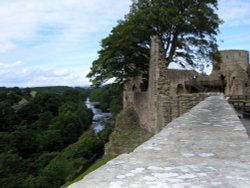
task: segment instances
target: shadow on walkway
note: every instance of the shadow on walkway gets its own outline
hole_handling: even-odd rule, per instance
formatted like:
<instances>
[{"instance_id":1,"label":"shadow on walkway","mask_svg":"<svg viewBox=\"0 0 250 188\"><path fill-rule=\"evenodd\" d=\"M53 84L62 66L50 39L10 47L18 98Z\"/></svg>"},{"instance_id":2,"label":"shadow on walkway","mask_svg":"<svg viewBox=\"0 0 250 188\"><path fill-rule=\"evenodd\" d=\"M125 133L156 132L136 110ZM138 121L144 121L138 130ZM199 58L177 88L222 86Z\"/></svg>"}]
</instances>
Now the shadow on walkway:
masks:
<instances>
[{"instance_id":1,"label":"shadow on walkway","mask_svg":"<svg viewBox=\"0 0 250 188\"><path fill-rule=\"evenodd\" d=\"M242 118L240 119L247 131L247 133L250 140L250 119L244 118Z\"/></svg>"}]
</instances>

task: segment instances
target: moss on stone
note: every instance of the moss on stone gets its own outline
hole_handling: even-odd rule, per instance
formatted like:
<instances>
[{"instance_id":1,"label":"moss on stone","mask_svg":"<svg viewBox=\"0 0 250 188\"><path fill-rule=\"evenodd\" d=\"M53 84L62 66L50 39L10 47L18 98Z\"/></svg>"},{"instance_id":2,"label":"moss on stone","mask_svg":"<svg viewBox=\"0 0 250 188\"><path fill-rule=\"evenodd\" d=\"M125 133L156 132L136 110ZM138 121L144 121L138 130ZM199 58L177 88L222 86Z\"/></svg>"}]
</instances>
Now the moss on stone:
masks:
<instances>
[{"instance_id":1,"label":"moss on stone","mask_svg":"<svg viewBox=\"0 0 250 188\"><path fill-rule=\"evenodd\" d=\"M119 154L124 153L128 153L132 152L135 148L147 140L153 135L141 127L140 128L139 118L136 112L133 108L127 108L129 109L124 109L117 117L116 122L116 126L114 132L111 134L109 143L106 146L106 154L118 155Z\"/></svg>"}]
</instances>

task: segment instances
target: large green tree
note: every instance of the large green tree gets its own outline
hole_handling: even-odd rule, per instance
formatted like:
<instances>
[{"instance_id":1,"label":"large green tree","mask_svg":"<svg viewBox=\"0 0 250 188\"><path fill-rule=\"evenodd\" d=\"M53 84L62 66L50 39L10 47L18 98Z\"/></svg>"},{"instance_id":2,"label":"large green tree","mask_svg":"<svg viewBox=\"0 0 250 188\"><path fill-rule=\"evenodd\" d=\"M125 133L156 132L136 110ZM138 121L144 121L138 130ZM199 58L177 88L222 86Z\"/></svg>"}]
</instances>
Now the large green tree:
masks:
<instances>
[{"instance_id":1,"label":"large green tree","mask_svg":"<svg viewBox=\"0 0 250 188\"><path fill-rule=\"evenodd\" d=\"M158 35L162 42L167 62L167 67L171 62L175 62L185 66L191 66L196 67L203 60L207 61L218 58L218 53L216 41L216 36L218 32L218 28L221 21L216 13L217 5L217 0L134 0L131 6L130 12L126 15L124 20L118 22L117 26L113 28L109 36L105 38L101 41L101 48L98 59L94 61L90 72L88 75L94 85L99 85L111 78L116 78L116 82L124 82L129 77L138 75L142 75L147 78L149 59L150 37L154 35Z\"/></svg>"}]
</instances>

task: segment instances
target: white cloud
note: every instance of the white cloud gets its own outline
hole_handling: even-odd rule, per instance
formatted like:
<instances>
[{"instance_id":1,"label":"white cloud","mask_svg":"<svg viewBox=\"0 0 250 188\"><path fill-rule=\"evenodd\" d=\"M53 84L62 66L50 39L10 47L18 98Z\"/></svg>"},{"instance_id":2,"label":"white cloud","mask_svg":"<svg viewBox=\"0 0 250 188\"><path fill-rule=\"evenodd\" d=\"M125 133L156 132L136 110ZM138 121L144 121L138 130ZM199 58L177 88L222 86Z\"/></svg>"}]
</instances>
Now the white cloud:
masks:
<instances>
[{"instance_id":1,"label":"white cloud","mask_svg":"<svg viewBox=\"0 0 250 188\"><path fill-rule=\"evenodd\" d=\"M64 0L0 0L0 81L0 85L11 86L64 85L82 85L89 84L86 75L89 71L90 63L96 58L100 40L107 36L113 26L115 26L117 20L122 18L127 13L132 0ZM239 31L241 26L250 26L250 0L219 0L219 15L225 22L221 31L223 31L220 36L225 42L221 46L224 48L243 48L250 49L249 44L249 40L246 36L247 32ZM248 29L244 28L244 31ZM244 42L245 46L242 46Z\"/></svg>"},{"instance_id":2,"label":"white cloud","mask_svg":"<svg viewBox=\"0 0 250 188\"><path fill-rule=\"evenodd\" d=\"M16 62L9 64L0 63L1 70L7 69L15 67L18 67L24 63L21 61L16 61Z\"/></svg>"},{"instance_id":3,"label":"white cloud","mask_svg":"<svg viewBox=\"0 0 250 188\"><path fill-rule=\"evenodd\" d=\"M224 25L226 26L230 26L249 25L250 23L250 1L248 0L219 0L219 14L221 18L225 21Z\"/></svg>"},{"instance_id":4,"label":"white cloud","mask_svg":"<svg viewBox=\"0 0 250 188\"><path fill-rule=\"evenodd\" d=\"M18 86L23 87L39 86L58 85L80 86L84 86L89 85L88 79L86 77L88 70L83 66L76 67L70 68L71 67L63 68L58 68L30 67L26 64L22 62L18 61L7 66L1 66L4 64L0 64L1 68L0 73L0 85L4 85L10 87Z\"/></svg>"},{"instance_id":5,"label":"white cloud","mask_svg":"<svg viewBox=\"0 0 250 188\"><path fill-rule=\"evenodd\" d=\"M108 34L113 26L115 26L117 20L122 18L128 11L132 0L124 0L120 1L114 0L53 0L27 0L23 1L17 0L0 1L0 85L11 86L60 85L84 85L89 83L86 77L91 62L96 56L100 40ZM21 60L26 64L9 63ZM82 67L78 65L82 63Z\"/></svg>"},{"instance_id":6,"label":"white cloud","mask_svg":"<svg viewBox=\"0 0 250 188\"><path fill-rule=\"evenodd\" d=\"M110 26L110 23L113 22L117 15L121 14L121 9L129 6L131 0L123 0L122 2L113 0L109 0L105 1L101 0L93 0L89 1L85 0L42 0L26 0L24 1L12 0L0 2L0 46L0 53L5 53L8 51L18 47L18 43L15 41L31 41L44 40L47 36L43 29L47 30L49 36L50 32L55 32L55 35L52 40L58 43L81 42L78 40L84 37L88 37L91 33L100 31L104 27Z\"/></svg>"},{"instance_id":7,"label":"white cloud","mask_svg":"<svg viewBox=\"0 0 250 188\"><path fill-rule=\"evenodd\" d=\"M54 76L61 77L67 76L71 73L70 72L68 69L64 68L63 69L55 70L54 70L52 75Z\"/></svg>"}]
</instances>

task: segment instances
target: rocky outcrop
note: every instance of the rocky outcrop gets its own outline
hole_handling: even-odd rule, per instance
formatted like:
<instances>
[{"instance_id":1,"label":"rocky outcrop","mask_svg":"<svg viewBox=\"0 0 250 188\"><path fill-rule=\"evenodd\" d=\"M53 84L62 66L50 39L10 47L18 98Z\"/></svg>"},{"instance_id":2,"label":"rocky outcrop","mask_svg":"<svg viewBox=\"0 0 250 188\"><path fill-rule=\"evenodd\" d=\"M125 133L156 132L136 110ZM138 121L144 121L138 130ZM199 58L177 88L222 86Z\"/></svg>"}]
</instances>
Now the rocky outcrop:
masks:
<instances>
[{"instance_id":1,"label":"rocky outcrop","mask_svg":"<svg viewBox=\"0 0 250 188\"><path fill-rule=\"evenodd\" d=\"M117 116L116 121L116 125L115 129L111 135L109 141L105 147L105 154L108 155L118 155L124 153L129 153L133 151L136 147L144 142L149 139L152 135L146 130L141 127L140 128L139 118L136 112L133 108L126 108Z\"/></svg>"}]
</instances>

